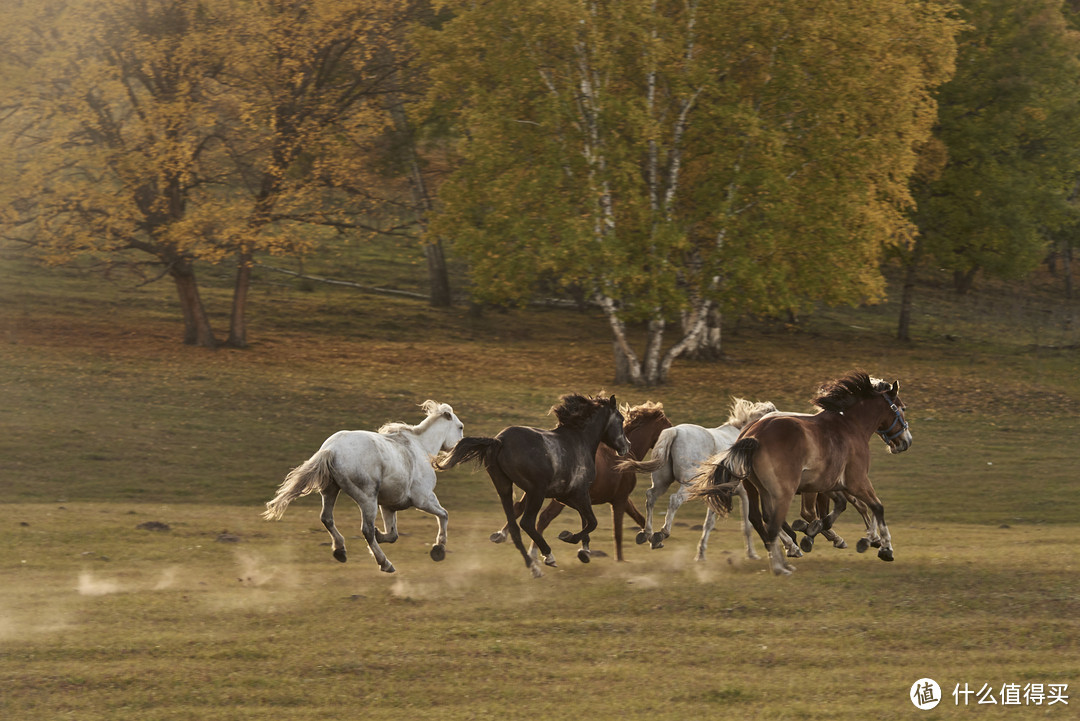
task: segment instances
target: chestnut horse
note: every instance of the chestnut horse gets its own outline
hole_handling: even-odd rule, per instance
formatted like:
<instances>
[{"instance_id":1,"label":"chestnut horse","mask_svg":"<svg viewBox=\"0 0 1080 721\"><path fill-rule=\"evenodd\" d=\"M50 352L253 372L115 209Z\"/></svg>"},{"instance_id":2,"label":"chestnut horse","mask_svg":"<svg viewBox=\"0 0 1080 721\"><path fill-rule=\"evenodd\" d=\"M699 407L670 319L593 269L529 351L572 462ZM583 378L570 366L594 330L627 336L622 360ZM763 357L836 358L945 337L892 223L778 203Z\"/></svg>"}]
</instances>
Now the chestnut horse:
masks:
<instances>
[{"instance_id":1,"label":"chestnut horse","mask_svg":"<svg viewBox=\"0 0 1080 721\"><path fill-rule=\"evenodd\" d=\"M535 578L543 575L539 563L529 555L522 542L520 531L524 529L542 553L546 565L556 565L551 549L536 526L536 519L545 498L555 498L579 512L583 527L577 534L562 534L559 539L572 544L583 543L577 555L582 562L589 562L589 535L598 524L591 507L589 490L595 476L595 457L601 441L612 447L621 455L629 453L630 448L623 431L623 417L613 396L607 399L574 395L564 395L551 411L558 419L558 426L550 431L514 425L506 428L493 438L463 437L449 455L434 463L437 469L446 469L465 461L477 460L484 465L502 502L512 540ZM525 491L520 529L514 517L514 485Z\"/></svg>"},{"instance_id":2,"label":"chestnut horse","mask_svg":"<svg viewBox=\"0 0 1080 721\"><path fill-rule=\"evenodd\" d=\"M913 440L904 416L904 405L898 396L899 380L890 385L858 371L826 384L812 402L823 410L815 415L770 415L746 427L731 449L711 459L693 484L691 496L703 499L721 515L731 511L732 497L741 482L750 497L750 519L769 551L773 574L789 574L794 568L785 560L778 537L795 493L830 494L837 507L824 518L815 520L808 530L810 536L830 528L849 496L865 504L870 512L873 529L880 537L879 559L893 561L893 550L882 504L869 480L870 455L868 441L877 432L894 454L908 450Z\"/></svg>"},{"instance_id":3,"label":"chestnut horse","mask_svg":"<svg viewBox=\"0 0 1080 721\"><path fill-rule=\"evenodd\" d=\"M596 476L590 489L590 498L593 505L608 503L612 508L612 513L616 560L623 561L623 518L626 513L642 528L645 524L645 519L629 497L636 485L637 476L635 472L615 470L615 465L620 460L615 451L605 444L601 444L597 450L595 461ZM630 445L630 456L639 461L653 448L661 432L673 426L664 413L662 404L647 402L641 405L621 409L625 417L624 433ZM566 505L553 498L539 515L537 521L537 530L542 532L561 512ZM490 541L497 543L503 543L508 538L508 524L500 530L490 535ZM514 516L520 516L524 504L521 499L514 504Z\"/></svg>"}]
</instances>

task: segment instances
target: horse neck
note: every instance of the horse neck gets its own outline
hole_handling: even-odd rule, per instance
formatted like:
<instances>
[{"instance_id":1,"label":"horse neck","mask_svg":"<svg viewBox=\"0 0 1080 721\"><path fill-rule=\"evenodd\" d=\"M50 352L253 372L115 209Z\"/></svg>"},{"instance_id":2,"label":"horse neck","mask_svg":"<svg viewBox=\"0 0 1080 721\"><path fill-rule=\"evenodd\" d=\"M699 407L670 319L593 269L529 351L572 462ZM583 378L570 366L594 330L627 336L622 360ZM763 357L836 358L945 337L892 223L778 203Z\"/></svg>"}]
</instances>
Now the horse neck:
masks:
<instances>
[{"instance_id":1,"label":"horse neck","mask_svg":"<svg viewBox=\"0 0 1080 721\"><path fill-rule=\"evenodd\" d=\"M655 444L660 434L663 429L660 423L650 422L642 425L625 434L630 446L631 452L631 456L637 460L641 460Z\"/></svg>"},{"instance_id":2,"label":"horse neck","mask_svg":"<svg viewBox=\"0 0 1080 721\"><path fill-rule=\"evenodd\" d=\"M864 432L868 439L873 435L881 424L882 412L876 398L868 398L858 402L844 411L843 415L857 426Z\"/></svg>"},{"instance_id":3,"label":"horse neck","mask_svg":"<svg viewBox=\"0 0 1080 721\"><path fill-rule=\"evenodd\" d=\"M609 416L605 413L601 411L597 411L585 421L580 431L575 434L578 437L595 453L601 442Z\"/></svg>"},{"instance_id":4,"label":"horse neck","mask_svg":"<svg viewBox=\"0 0 1080 721\"><path fill-rule=\"evenodd\" d=\"M443 432L442 423L437 419L424 427L418 426L414 435L418 444L425 452L429 456L435 456L441 451L443 443Z\"/></svg>"}]
</instances>

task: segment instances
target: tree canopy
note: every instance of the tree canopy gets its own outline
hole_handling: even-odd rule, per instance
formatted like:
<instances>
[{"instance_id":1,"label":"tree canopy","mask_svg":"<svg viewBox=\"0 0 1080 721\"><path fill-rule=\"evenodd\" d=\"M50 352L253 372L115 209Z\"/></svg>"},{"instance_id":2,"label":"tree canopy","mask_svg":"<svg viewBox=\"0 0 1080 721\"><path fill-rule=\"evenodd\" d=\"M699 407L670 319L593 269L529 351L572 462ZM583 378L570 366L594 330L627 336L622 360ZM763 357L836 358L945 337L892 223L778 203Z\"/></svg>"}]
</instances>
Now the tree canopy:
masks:
<instances>
[{"instance_id":1,"label":"tree canopy","mask_svg":"<svg viewBox=\"0 0 1080 721\"><path fill-rule=\"evenodd\" d=\"M815 301L852 302L881 296L879 264L883 246L910 238L908 177L936 118L932 90L952 73L954 23L937 4L920 2L697 2L542 0L524 7L508 0L447 2L455 17L424 40L433 74L433 102L450 112L460 131L461 168L442 189L438 231L454 238L471 265L474 293L484 301L521 302L541 280L581 288L603 308L613 328L617 354L627 362L629 381L662 383L675 357L700 342L708 314L715 305L741 312L796 308ZM630 346L626 323L647 322L647 347L640 354ZM665 327L681 318L681 337L664 351Z\"/></svg>"}]
</instances>

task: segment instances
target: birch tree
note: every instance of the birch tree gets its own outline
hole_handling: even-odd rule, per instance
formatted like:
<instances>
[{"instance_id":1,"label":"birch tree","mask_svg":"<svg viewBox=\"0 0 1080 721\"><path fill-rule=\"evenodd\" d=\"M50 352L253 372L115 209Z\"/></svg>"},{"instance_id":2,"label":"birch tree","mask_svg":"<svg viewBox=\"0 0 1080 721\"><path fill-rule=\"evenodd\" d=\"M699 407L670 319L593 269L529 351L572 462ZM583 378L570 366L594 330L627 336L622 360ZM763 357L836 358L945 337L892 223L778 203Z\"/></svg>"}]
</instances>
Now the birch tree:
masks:
<instances>
[{"instance_id":1,"label":"birch tree","mask_svg":"<svg viewBox=\"0 0 1080 721\"><path fill-rule=\"evenodd\" d=\"M442 189L435 229L452 236L471 264L474 294L483 301L520 302L540 280L587 289L611 325L620 380L649 385L666 381L675 358L701 345L717 309L738 313L792 308L818 301L853 302L881 296L883 284L877 266L883 246L909 238L907 178L935 117L929 90L951 71L953 25L935 5L918 2L760 2L545 0L528 4L492 0L449 3L456 16L426 43L435 64L432 101L448 109L461 131L461 168ZM637 325L645 328L643 349L632 343Z\"/></svg>"}]
</instances>

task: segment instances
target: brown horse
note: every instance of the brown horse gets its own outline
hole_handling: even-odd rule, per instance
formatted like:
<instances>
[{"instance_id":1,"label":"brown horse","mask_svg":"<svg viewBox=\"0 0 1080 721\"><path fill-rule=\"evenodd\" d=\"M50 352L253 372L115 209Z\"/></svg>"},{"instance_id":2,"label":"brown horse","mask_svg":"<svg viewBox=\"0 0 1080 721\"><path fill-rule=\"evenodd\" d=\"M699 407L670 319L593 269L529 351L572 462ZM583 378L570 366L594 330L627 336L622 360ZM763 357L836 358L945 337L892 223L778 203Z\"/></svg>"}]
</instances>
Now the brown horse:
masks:
<instances>
[{"instance_id":1,"label":"brown horse","mask_svg":"<svg viewBox=\"0 0 1080 721\"><path fill-rule=\"evenodd\" d=\"M891 384L872 378L862 372L855 372L826 384L812 402L823 410L815 415L778 415L765 417L744 429L738 441L725 453L711 459L695 482L690 495L701 498L722 515L731 510L731 497L741 482L750 497L751 521L769 550L774 574L789 574L793 569L786 561L777 537L795 493L830 494L836 506L832 512L811 524L810 535L829 529L849 496L867 505L875 531L880 537L879 559L893 561L893 551L881 501L875 493L868 476L870 462L869 439L877 432L895 455L908 449L913 441L904 416L904 405L898 396L899 382Z\"/></svg>"},{"instance_id":2,"label":"brown horse","mask_svg":"<svg viewBox=\"0 0 1080 721\"><path fill-rule=\"evenodd\" d=\"M591 504L598 505L606 503L611 504L616 557L617 561L623 561L623 517L627 512L641 528L645 526L645 519L629 497L635 487L637 476L633 471L617 471L614 466L622 459L607 444L602 444L597 450L595 461L596 475L590 490ZM630 444L630 456L639 462L653 448L661 432L673 426L664 413L662 404L647 402L641 405L623 409L624 417L624 434ZM566 505L553 498L537 518L536 528L542 532L561 512ZM500 530L490 535L490 541L497 543L503 543L508 538L508 524ZM514 507L515 516L521 515L524 505L523 500L518 500Z\"/></svg>"},{"instance_id":3,"label":"brown horse","mask_svg":"<svg viewBox=\"0 0 1080 721\"><path fill-rule=\"evenodd\" d=\"M600 443L606 443L624 455L631 449L623 431L623 417L614 396L606 398L569 394L550 410L558 419L558 427L549 430L520 426L506 427L494 437L465 437L458 441L451 452L433 464L440 471L468 461L478 461L485 467L503 506L512 541L535 578L542 575L542 568L524 547L521 537L522 529L539 548L547 565L556 565L550 546L536 527L536 519L545 498L556 498L579 512L583 528L577 533L560 535L560 540L573 544L582 543L578 556L583 563L589 561L589 535L598 524L590 502L589 489L595 476L595 456ZM524 490L524 504L520 527L514 518L514 486Z\"/></svg>"}]
</instances>

